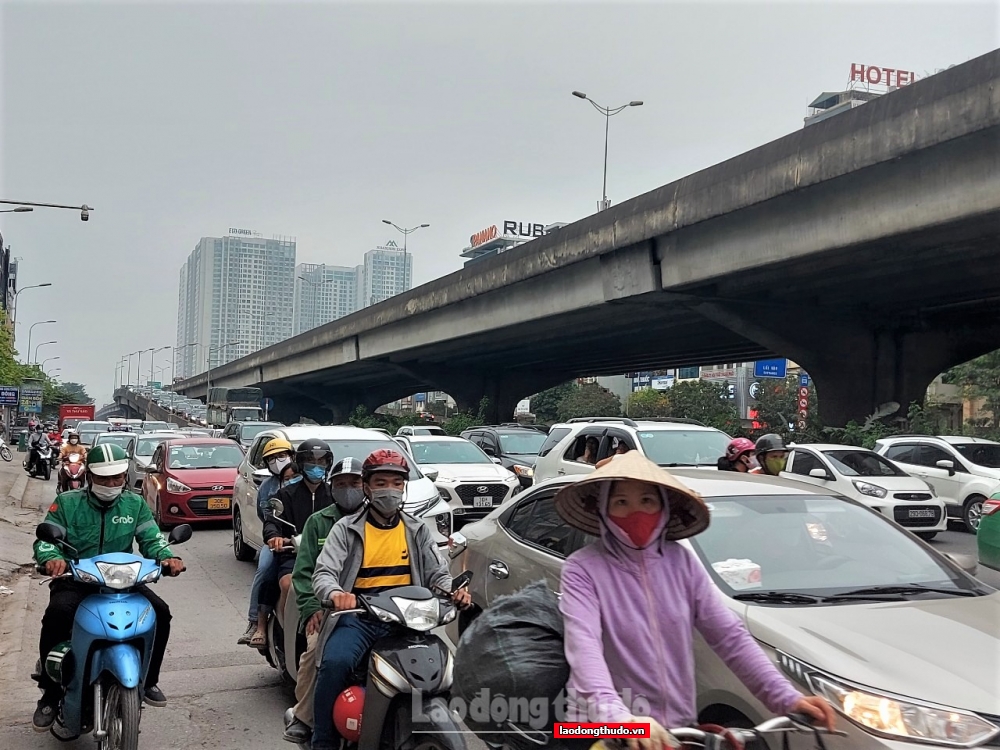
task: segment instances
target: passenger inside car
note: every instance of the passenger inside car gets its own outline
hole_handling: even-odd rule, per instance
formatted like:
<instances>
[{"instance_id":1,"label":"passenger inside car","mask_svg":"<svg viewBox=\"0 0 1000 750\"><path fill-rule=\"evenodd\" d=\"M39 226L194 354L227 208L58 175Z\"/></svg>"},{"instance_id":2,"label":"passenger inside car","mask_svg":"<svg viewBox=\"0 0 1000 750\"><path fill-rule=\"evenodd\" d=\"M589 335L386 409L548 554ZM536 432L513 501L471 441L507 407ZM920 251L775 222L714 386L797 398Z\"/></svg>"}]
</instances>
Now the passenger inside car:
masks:
<instances>
[{"instance_id":1,"label":"passenger inside car","mask_svg":"<svg viewBox=\"0 0 1000 750\"><path fill-rule=\"evenodd\" d=\"M579 462L592 465L596 465L599 447L599 442L596 437L587 437L583 446L583 452L575 460Z\"/></svg>"}]
</instances>

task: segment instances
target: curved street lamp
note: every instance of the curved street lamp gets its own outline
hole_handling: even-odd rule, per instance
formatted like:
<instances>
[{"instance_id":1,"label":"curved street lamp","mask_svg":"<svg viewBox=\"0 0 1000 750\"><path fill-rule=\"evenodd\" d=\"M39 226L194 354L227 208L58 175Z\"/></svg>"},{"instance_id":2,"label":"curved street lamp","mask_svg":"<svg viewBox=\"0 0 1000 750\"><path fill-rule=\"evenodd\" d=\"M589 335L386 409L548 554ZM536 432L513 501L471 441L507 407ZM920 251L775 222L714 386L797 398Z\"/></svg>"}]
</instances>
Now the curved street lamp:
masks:
<instances>
[{"instance_id":1,"label":"curved street lamp","mask_svg":"<svg viewBox=\"0 0 1000 750\"><path fill-rule=\"evenodd\" d=\"M406 261L407 259L407 240L408 236L422 228L428 228L430 225L426 223L409 228L402 227L387 219L383 219L382 222L393 227L398 231L404 235L404 259L403 263L404 283L406 287L405 278L407 271ZM412 280L410 285L412 287Z\"/></svg>"},{"instance_id":2,"label":"curved street lamp","mask_svg":"<svg viewBox=\"0 0 1000 750\"><path fill-rule=\"evenodd\" d=\"M35 351L35 355L32 361L37 364L38 362L38 351L41 347L49 345L59 343L55 340L42 343L36 346Z\"/></svg>"},{"instance_id":3,"label":"curved street lamp","mask_svg":"<svg viewBox=\"0 0 1000 750\"><path fill-rule=\"evenodd\" d=\"M12 346L16 340L16 321L18 305L18 296L24 291L37 288L48 287L53 285L49 282L39 284L26 286L19 289L15 292L13 304L12 323ZM27 362L30 364L30 347L29 345Z\"/></svg>"},{"instance_id":4,"label":"curved street lamp","mask_svg":"<svg viewBox=\"0 0 1000 750\"><path fill-rule=\"evenodd\" d=\"M61 359L60 355L47 358L41 363L40 368L43 374L45 373L45 367L46 363L50 361L55 360Z\"/></svg>"},{"instance_id":5,"label":"curved street lamp","mask_svg":"<svg viewBox=\"0 0 1000 750\"><path fill-rule=\"evenodd\" d=\"M598 210L604 210L610 207L610 203L607 197L607 177L608 145L609 125L610 117L616 115L630 107L642 106L644 101L638 100L634 100L626 104L616 107L611 108L602 106L591 99L583 92L573 91L572 95L578 98L588 101L598 111L605 116L606 120L604 160L603 198Z\"/></svg>"},{"instance_id":6,"label":"curved street lamp","mask_svg":"<svg viewBox=\"0 0 1000 750\"><path fill-rule=\"evenodd\" d=\"M31 347L31 340L33 329L35 326L43 324L52 324L58 322L54 320L48 320L46 321L41 321L34 323L29 327L28 352L30 355Z\"/></svg>"}]
</instances>

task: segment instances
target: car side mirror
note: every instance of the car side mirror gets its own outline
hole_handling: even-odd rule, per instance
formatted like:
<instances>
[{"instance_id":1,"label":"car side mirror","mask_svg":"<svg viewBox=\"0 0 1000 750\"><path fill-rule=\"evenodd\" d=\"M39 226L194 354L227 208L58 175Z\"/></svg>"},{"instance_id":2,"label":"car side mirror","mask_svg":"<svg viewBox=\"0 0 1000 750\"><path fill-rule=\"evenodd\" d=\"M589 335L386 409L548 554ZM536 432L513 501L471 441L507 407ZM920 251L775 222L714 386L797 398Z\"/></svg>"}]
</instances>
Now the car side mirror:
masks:
<instances>
[{"instance_id":1,"label":"car side mirror","mask_svg":"<svg viewBox=\"0 0 1000 750\"><path fill-rule=\"evenodd\" d=\"M268 468L254 470L252 475L252 479L255 485L260 486L266 478L267 479L271 474Z\"/></svg>"},{"instance_id":2,"label":"car side mirror","mask_svg":"<svg viewBox=\"0 0 1000 750\"><path fill-rule=\"evenodd\" d=\"M832 478L826 470L821 468L815 468L809 471L809 475L810 477L824 480L828 481Z\"/></svg>"},{"instance_id":3,"label":"car side mirror","mask_svg":"<svg viewBox=\"0 0 1000 750\"><path fill-rule=\"evenodd\" d=\"M422 472L426 478L433 482L438 480L439 475L439 471L435 469L430 469Z\"/></svg>"},{"instance_id":4,"label":"car side mirror","mask_svg":"<svg viewBox=\"0 0 1000 750\"><path fill-rule=\"evenodd\" d=\"M192 527L188 524L183 524L173 528L168 535L168 544L181 544L189 540L192 535Z\"/></svg>"},{"instance_id":5,"label":"car side mirror","mask_svg":"<svg viewBox=\"0 0 1000 750\"><path fill-rule=\"evenodd\" d=\"M489 447L484 447L483 450L488 456L493 457L495 456L495 452L493 448Z\"/></svg>"},{"instance_id":6,"label":"car side mirror","mask_svg":"<svg viewBox=\"0 0 1000 750\"><path fill-rule=\"evenodd\" d=\"M956 472L955 471L955 466L954 461L950 460L940 460L935 463L937 467L948 471L950 476L954 476Z\"/></svg>"},{"instance_id":7,"label":"car side mirror","mask_svg":"<svg viewBox=\"0 0 1000 750\"><path fill-rule=\"evenodd\" d=\"M972 555L957 553L944 553L949 560L961 568L964 572L974 576L978 570L978 560Z\"/></svg>"},{"instance_id":8,"label":"car side mirror","mask_svg":"<svg viewBox=\"0 0 1000 750\"><path fill-rule=\"evenodd\" d=\"M459 532L455 532L448 537L448 554L450 559L454 559L460 556L467 549L468 543L467 538Z\"/></svg>"},{"instance_id":9,"label":"car side mirror","mask_svg":"<svg viewBox=\"0 0 1000 750\"><path fill-rule=\"evenodd\" d=\"M493 463L498 465L502 465L502 459L498 457L492 456L492 461Z\"/></svg>"}]
</instances>

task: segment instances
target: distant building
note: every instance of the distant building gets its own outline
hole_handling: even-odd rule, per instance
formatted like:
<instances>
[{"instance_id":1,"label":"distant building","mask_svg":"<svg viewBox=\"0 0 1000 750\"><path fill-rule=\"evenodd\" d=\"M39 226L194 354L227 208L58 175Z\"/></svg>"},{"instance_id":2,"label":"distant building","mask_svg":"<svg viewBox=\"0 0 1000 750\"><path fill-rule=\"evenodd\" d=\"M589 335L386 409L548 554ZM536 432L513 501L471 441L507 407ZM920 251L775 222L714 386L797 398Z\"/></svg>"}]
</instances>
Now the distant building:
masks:
<instances>
[{"instance_id":1,"label":"distant building","mask_svg":"<svg viewBox=\"0 0 1000 750\"><path fill-rule=\"evenodd\" d=\"M406 291L412 288L412 256L404 251L395 240L390 240L385 244L365 253L361 276L358 280L358 308L376 304Z\"/></svg>"},{"instance_id":2,"label":"distant building","mask_svg":"<svg viewBox=\"0 0 1000 750\"><path fill-rule=\"evenodd\" d=\"M810 114L804 118L805 126L811 125L850 110L882 95L883 94L855 89L849 89L841 92L824 92L809 104Z\"/></svg>"},{"instance_id":3,"label":"distant building","mask_svg":"<svg viewBox=\"0 0 1000 750\"><path fill-rule=\"evenodd\" d=\"M294 239L277 237L268 239L248 230L230 229L227 235L220 237L204 237L197 244L180 271L176 344L174 366L178 376L187 377L205 371L210 356L213 368L291 337L293 329L293 307L287 303L294 297L294 276L296 245Z\"/></svg>"},{"instance_id":4,"label":"distant building","mask_svg":"<svg viewBox=\"0 0 1000 750\"><path fill-rule=\"evenodd\" d=\"M567 225L563 223L556 223L545 225L538 223L522 222L506 220L499 224L494 224L476 233L470 237L470 245L459 254L467 259L465 265L506 252L531 240L545 235Z\"/></svg>"},{"instance_id":5,"label":"distant building","mask_svg":"<svg viewBox=\"0 0 1000 750\"><path fill-rule=\"evenodd\" d=\"M853 63L850 68L847 90L832 92L823 92L809 104L809 113L804 119L804 126L807 127L852 109L899 88L913 83L916 79L916 74L906 70Z\"/></svg>"},{"instance_id":6,"label":"distant building","mask_svg":"<svg viewBox=\"0 0 1000 750\"><path fill-rule=\"evenodd\" d=\"M307 331L353 313L358 307L358 272L357 267L352 268L322 264L312 264L302 263L295 268L295 290L293 303L294 335Z\"/></svg>"}]
</instances>

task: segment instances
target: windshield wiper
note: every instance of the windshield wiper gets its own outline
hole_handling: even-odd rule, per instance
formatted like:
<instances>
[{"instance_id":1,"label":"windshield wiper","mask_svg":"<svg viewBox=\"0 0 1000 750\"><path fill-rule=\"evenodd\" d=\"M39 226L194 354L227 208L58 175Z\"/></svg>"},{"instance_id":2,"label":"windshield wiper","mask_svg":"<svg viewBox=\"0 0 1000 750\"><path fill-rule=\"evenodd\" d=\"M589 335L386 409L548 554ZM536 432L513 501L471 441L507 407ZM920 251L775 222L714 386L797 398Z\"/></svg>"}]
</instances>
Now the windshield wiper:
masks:
<instances>
[{"instance_id":1,"label":"windshield wiper","mask_svg":"<svg viewBox=\"0 0 1000 750\"><path fill-rule=\"evenodd\" d=\"M956 596L980 596L978 592L970 590L929 587L918 584L911 584L907 585L887 585L862 588L827 597L822 601L833 601L853 598L892 597L886 600L897 600L896 597L902 597L907 594L937 593Z\"/></svg>"},{"instance_id":2,"label":"windshield wiper","mask_svg":"<svg viewBox=\"0 0 1000 750\"><path fill-rule=\"evenodd\" d=\"M737 594L732 598L741 601L748 601L766 603L807 604L815 604L821 602L820 598L812 595L791 592L769 591L760 591Z\"/></svg>"},{"instance_id":3,"label":"windshield wiper","mask_svg":"<svg viewBox=\"0 0 1000 750\"><path fill-rule=\"evenodd\" d=\"M696 467L700 464L675 462L673 463L669 463L659 464L659 466L667 468L690 467Z\"/></svg>"}]
</instances>

